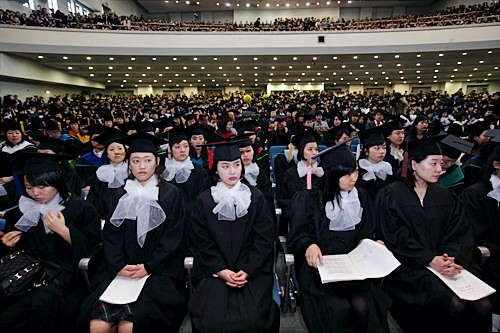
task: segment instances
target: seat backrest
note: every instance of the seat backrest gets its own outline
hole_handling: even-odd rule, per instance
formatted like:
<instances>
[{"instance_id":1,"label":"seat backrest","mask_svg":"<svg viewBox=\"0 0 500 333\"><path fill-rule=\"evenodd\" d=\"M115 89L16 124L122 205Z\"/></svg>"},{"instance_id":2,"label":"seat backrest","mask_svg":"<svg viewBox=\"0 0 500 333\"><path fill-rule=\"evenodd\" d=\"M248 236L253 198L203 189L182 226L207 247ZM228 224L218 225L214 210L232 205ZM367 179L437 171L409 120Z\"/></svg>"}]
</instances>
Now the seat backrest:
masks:
<instances>
[{"instance_id":1,"label":"seat backrest","mask_svg":"<svg viewBox=\"0 0 500 333\"><path fill-rule=\"evenodd\" d=\"M269 154L271 166L272 170L271 171L274 182L276 182L275 174L274 172L275 168L274 167L274 163L276 156L283 152L288 146L271 146L269 149Z\"/></svg>"}]
</instances>

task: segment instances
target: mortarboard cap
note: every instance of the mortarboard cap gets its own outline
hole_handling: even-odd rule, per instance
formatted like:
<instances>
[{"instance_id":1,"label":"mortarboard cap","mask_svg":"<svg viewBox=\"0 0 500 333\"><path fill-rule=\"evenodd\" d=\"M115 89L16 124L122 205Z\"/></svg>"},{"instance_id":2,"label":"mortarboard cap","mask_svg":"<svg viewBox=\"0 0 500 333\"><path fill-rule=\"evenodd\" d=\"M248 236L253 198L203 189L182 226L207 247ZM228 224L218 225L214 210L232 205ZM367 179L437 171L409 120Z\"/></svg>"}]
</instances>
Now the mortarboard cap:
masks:
<instances>
[{"instance_id":1,"label":"mortarboard cap","mask_svg":"<svg viewBox=\"0 0 500 333\"><path fill-rule=\"evenodd\" d=\"M49 120L47 124L47 130L52 131L61 131L61 124L58 122L54 120Z\"/></svg>"},{"instance_id":2,"label":"mortarboard cap","mask_svg":"<svg viewBox=\"0 0 500 333\"><path fill-rule=\"evenodd\" d=\"M350 137L351 135L352 130L349 122L344 122L338 126L332 128L327 131L334 140L339 140L342 136L344 133Z\"/></svg>"},{"instance_id":3,"label":"mortarboard cap","mask_svg":"<svg viewBox=\"0 0 500 333\"><path fill-rule=\"evenodd\" d=\"M248 111L244 111L242 114L242 117L245 118L251 118L256 114L255 111L246 110Z\"/></svg>"},{"instance_id":4,"label":"mortarboard cap","mask_svg":"<svg viewBox=\"0 0 500 333\"><path fill-rule=\"evenodd\" d=\"M89 133L91 136L96 134L99 135L103 134L106 130L108 128L104 126L99 124L97 124L89 126L88 131L89 129Z\"/></svg>"},{"instance_id":5,"label":"mortarboard cap","mask_svg":"<svg viewBox=\"0 0 500 333\"><path fill-rule=\"evenodd\" d=\"M20 123L11 119L5 119L2 125L4 131L12 130L15 131L22 131Z\"/></svg>"},{"instance_id":6,"label":"mortarboard cap","mask_svg":"<svg viewBox=\"0 0 500 333\"><path fill-rule=\"evenodd\" d=\"M305 131L307 131L305 130L310 128L300 124L295 124L290 127L290 135L293 136L297 135Z\"/></svg>"},{"instance_id":7,"label":"mortarboard cap","mask_svg":"<svg viewBox=\"0 0 500 333\"><path fill-rule=\"evenodd\" d=\"M213 155L213 161L234 161L240 158L241 156L238 145L239 139L234 141L228 141L203 145L209 147L214 147L215 149Z\"/></svg>"},{"instance_id":8,"label":"mortarboard cap","mask_svg":"<svg viewBox=\"0 0 500 333\"><path fill-rule=\"evenodd\" d=\"M283 122L286 121L286 116L284 115L278 115L277 117L276 115L275 121L279 122Z\"/></svg>"},{"instance_id":9,"label":"mortarboard cap","mask_svg":"<svg viewBox=\"0 0 500 333\"><path fill-rule=\"evenodd\" d=\"M385 138L383 132L384 132L383 127L384 125L376 127L375 127L358 132L359 136L364 148L367 148L371 146L377 145L381 145L385 143Z\"/></svg>"},{"instance_id":10,"label":"mortarboard cap","mask_svg":"<svg viewBox=\"0 0 500 333\"><path fill-rule=\"evenodd\" d=\"M243 148L248 147L252 145L252 141L249 134L243 134L239 136L238 136L234 142L236 142L238 146L238 148Z\"/></svg>"},{"instance_id":11,"label":"mortarboard cap","mask_svg":"<svg viewBox=\"0 0 500 333\"><path fill-rule=\"evenodd\" d=\"M38 141L39 143L37 147L38 150L50 150L54 152L56 154L61 154L65 152L65 141L55 138L41 134L35 137L35 141Z\"/></svg>"},{"instance_id":12,"label":"mortarboard cap","mask_svg":"<svg viewBox=\"0 0 500 333\"><path fill-rule=\"evenodd\" d=\"M474 144L468 141L459 138L453 135L448 135L443 139L441 140L440 145L443 155L453 159L458 159L461 153L471 154Z\"/></svg>"},{"instance_id":13,"label":"mortarboard cap","mask_svg":"<svg viewBox=\"0 0 500 333\"><path fill-rule=\"evenodd\" d=\"M12 162L14 170L19 174L40 174L57 171L61 171L60 161L67 160L71 157L67 155L55 154L49 154L30 152L24 152L14 158Z\"/></svg>"},{"instance_id":14,"label":"mortarboard cap","mask_svg":"<svg viewBox=\"0 0 500 333\"><path fill-rule=\"evenodd\" d=\"M127 136L117 141L123 144L129 146L127 152L128 156L135 152L149 152L157 155L158 149L159 146L166 143L166 141L157 137L151 135L145 132L140 132Z\"/></svg>"},{"instance_id":15,"label":"mortarboard cap","mask_svg":"<svg viewBox=\"0 0 500 333\"><path fill-rule=\"evenodd\" d=\"M148 133L146 132L151 132L155 133L156 131L156 129L153 124L148 121L144 121L137 124L136 128L138 132L143 132Z\"/></svg>"},{"instance_id":16,"label":"mortarboard cap","mask_svg":"<svg viewBox=\"0 0 500 333\"><path fill-rule=\"evenodd\" d=\"M492 138L500 137L500 129L491 129L487 131L484 136L489 137L494 137Z\"/></svg>"},{"instance_id":17,"label":"mortarboard cap","mask_svg":"<svg viewBox=\"0 0 500 333\"><path fill-rule=\"evenodd\" d=\"M383 128L384 136L387 137L391 135L393 131L398 130L403 130L402 119L401 120L398 116L397 118L393 118L393 120L386 122L383 126Z\"/></svg>"},{"instance_id":18,"label":"mortarboard cap","mask_svg":"<svg viewBox=\"0 0 500 333\"><path fill-rule=\"evenodd\" d=\"M317 142L321 140L321 136L318 134L313 130L308 128L304 131L294 136L291 140L293 145L297 147L300 151L307 143L313 142Z\"/></svg>"},{"instance_id":19,"label":"mortarboard cap","mask_svg":"<svg viewBox=\"0 0 500 333\"><path fill-rule=\"evenodd\" d=\"M442 155L442 151L440 147L439 142L447 135L443 134L444 135L439 135L422 139L408 141L408 150L409 158L422 157L433 155Z\"/></svg>"},{"instance_id":20,"label":"mortarboard cap","mask_svg":"<svg viewBox=\"0 0 500 333\"><path fill-rule=\"evenodd\" d=\"M257 127L259 127L259 124L255 121L252 120L248 121L244 121L241 125L239 129L239 132L243 133L245 132L249 132L253 133L257 132Z\"/></svg>"},{"instance_id":21,"label":"mortarboard cap","mask_svg":"<svg viewBox=\"0 0 500 333\"><path fill-rule=\"evenodd\" d=\"M335 166L343 165L349 162L355 161L355 158L353 154L346 144L348 142L352 140L352 138L341 142L319 153L312 157L314 159L321 157L320 166L324 168L329 169Z\"/></svg>"},{"instance_id":22,"label":"mortarboard cap","mask_svg":"<svg viewBox=\"0 0 500 333\"><path fill-rule=\"evenodd\" d=\"M204 130L203 126L198 123L194 123L196 124L191 125L186 128L187 134L189 138L194 135L201 135L206 136L205 130Z\"/></svg>"},{"instance_id":23,"label":"mortarboard cap","mask_svg":"<svg viewBox=\"0 0 500 333\"><path fill-rule=\"evenodd\" d=\"M126 136L126 134L121 131L114 128L109 128L105 130L105 132L99 135L92 140L95 141L105 146L106 147L110 145L111 143L116 142Z\"/></svg>"},{"instance_id":24,"label":"mortarboard cap","mask_svg":"<svg viewBox=\"0 0 500 333\"><path fill-rule=\"evenodd\" d=\"M175 144L179 143L184 140L189 141L188 138L186 131L182 128L178 126L177 126L169 130L167 134L168 142L171 147Z\"/></svg>"},{"instance_id":25,"label":"mortarboard cap","mask_svg":"<svg viewBox=\"0 0 500 333\"><path fill-rule=\"evenodd\" d=\"M488 123L480 120L473 123L468 126L467 131L470 137L479 136L483 133L482 132L489 130L490 128Z\"/></svg>"}]
</instances>

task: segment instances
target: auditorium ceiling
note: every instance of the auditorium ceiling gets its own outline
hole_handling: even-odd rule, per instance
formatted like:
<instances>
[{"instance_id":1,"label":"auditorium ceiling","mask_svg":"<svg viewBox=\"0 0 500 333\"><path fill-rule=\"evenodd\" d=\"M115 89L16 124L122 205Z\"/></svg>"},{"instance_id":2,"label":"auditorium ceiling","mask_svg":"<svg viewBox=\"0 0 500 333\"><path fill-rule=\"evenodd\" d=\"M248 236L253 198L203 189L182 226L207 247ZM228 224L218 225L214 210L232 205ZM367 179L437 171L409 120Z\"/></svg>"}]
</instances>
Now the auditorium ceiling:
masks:
<instances>
[{"instance_id":1,"label":"auditorium ceiling","mask_svg":"<svg viewBox=\"0 0 500 333\"><path fill-rule=\"evenodd\" d=\"M436 0L389 0L385 1L377 0L340 0L342 1L334 0L136 0L140 5L150 13L175 12L179 12L186 11L191 12L202 11L216 11L242 9L252 9L263 10L268 9L317 8L342 7L399 7L403 6L420 7L436 2Z\"/></svg>"},{"instance_id":2,"label":"auditorium ceiling","mask_svg":"<svg viewBox=\"0 0 500 333\"><path fill-rule=\"evenodd\" d=\"M377 86L404 83L415 85L427 86L431 83L458 82L483 83L500 80L499 63L500 48L460 51L436 52L365 54L297 55L263 56L176 56L158 56L74 55L13 53L19 56L31 59L43 65L106 84L108 88L130 88L144 86L164 87L171 89L178 87L208 87L212 88L230 86L255 87L270 84L308 84L323 83L328 87L351 85Z\"/></svg>"}]
</instances>

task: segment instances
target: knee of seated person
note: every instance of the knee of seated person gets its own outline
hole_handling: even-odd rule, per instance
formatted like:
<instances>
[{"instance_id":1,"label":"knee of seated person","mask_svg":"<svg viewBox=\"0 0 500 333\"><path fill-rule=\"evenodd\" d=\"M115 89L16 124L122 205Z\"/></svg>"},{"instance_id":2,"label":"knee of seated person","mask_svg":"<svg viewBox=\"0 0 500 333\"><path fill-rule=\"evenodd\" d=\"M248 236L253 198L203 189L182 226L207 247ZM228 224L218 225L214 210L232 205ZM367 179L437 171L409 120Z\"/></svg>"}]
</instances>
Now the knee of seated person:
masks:
<instances>
[{"instance_id":1,"label":"knee of seated person","mask_svg":"<svg viewBox=\"0 0 500 333\"><path fill-rule=\"evenodd\" d=\"M465 303L455 296L453 296L450 303L449 312L451 314L460 314L464 312L465 310Z\"/></svg>"},{"instance_id":2,"label":"knee of seated person","mask_svg":"<svg viewBox=\"0 0 500 333\"><path fill-rule=\"evenodd\" d=\"M471 307L474 312L479 315L488 315L492 313L492 305L491 301L487 298L485 299L480 300L472 302L471 303Z\"/></svg>"}]
</instances>

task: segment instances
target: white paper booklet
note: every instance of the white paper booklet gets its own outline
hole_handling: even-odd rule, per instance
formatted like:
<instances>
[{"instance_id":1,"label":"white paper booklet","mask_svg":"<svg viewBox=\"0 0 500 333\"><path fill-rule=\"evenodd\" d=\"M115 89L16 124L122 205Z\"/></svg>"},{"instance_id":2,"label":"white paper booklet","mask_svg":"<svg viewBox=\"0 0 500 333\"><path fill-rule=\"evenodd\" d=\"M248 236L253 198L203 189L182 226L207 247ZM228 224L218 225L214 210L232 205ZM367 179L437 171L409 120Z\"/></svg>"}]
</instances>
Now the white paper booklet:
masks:
<instances>
[{"instance_id":1,"label":"white paper booklet","mask_svg":"<svg viewBox=\"0 0 500 333\"><path fill-rule=\"evenodd\" d=\"M123 276L116 276L104 292L100 297L99 300L107 303L120 305L127 304L135 302L138 298L146 281L150 275L148 275L141 278L131 278Z\"/></svg>"},{"instance_id":2,"label":"white paper booklet","mask_svg":"<svg viewBox=\"0 0 500 333\"><path fill-rule=\"evenodd\" d=\"M428 266L427 268L437 276L460 298L464 300L473 301L480 299L492 294L497 291L491 287L478 278L468 271L464 269L462 269L460 274L455 275L451 276L442 274L432 268Z\"/></svg>"},{"instance_id":3,"label":"white paper booklet","mask_svg":"<svg viewBox=\"0 0 500 333\"><path fill-rule=\"evenodd\" d=\"M329 255L323 256L323 265L320 265L318 259L317 264L321 279L323 284L326 283L344 281L363 280L369 278L380 278L388 275L398 267L400 263L386 247L370 239L363 239L354 250L348 254L336 255Z\"/></svg>"}]
</instances>

